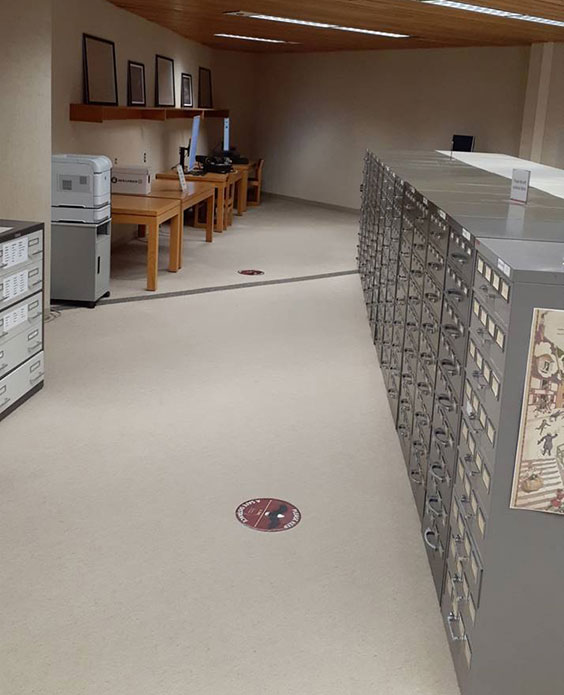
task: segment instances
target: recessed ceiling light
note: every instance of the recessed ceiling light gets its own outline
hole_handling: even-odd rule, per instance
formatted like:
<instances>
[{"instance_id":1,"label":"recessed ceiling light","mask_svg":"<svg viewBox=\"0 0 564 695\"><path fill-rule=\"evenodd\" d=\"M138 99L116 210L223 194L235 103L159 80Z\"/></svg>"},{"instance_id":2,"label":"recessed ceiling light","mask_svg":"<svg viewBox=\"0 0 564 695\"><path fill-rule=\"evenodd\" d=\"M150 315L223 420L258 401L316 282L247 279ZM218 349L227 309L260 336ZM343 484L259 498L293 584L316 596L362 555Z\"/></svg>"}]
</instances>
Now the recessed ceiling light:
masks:
<instances>
[{"instance_id":1,"label":"recessed ceiling light","mask_svg":"<svg viewBox=\"0 0 564 695\"><path fill-rule=\"evenodd\" d=\"M484 14L503 18L542 24L551 26L564 27L564 21L555 20L547 18L512 12L483 6L464 3L453 0L419 0L425 4L430 4L438 6Z\"/></svg>"},{"instance_id":2,"label":"recessed ceiling light","mask_svg":"<svg viewBox=\"0 0 564 695\"><path fill-rule=\"evenodd\" d=\"M315 28L335 30L392 38L409 38L409 35L375 30L344 26L320 22L291 18L274 16L244 11L232 11L224 13L227 15L245 17L255 19L291 24L301 25Z\"/></svg>"},{"instance_id":3,"label":"recessed ceiling light","mask_svg":"<svg viewBox=\"0 0 564 695\"><path fill-rule=\"evenodd\" d=\"M270 43L277 44L294 44L298 42L293 42L282 40L273 39L232 34L224 33L217 33L213 36L219 37L235 39L250 41Z\"/></svg>"}]
</instances>

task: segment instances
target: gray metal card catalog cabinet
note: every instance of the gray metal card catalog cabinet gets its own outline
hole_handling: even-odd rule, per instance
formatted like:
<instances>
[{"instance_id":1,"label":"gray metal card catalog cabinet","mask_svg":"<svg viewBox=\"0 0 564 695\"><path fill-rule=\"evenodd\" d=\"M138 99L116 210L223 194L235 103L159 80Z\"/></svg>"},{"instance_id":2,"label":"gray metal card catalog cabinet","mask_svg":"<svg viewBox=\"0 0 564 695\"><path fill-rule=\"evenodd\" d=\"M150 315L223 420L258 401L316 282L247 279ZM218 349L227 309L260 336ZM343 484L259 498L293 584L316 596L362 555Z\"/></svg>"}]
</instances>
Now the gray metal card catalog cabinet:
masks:
<instances>
[{"instance_id":1,"label":"gray metal card catalog cabinet","mask_svg":"<svg viewBox=\"0 0 564 695\"><path fill-rule=\"evenodd\" d=\"M383 161L369 152L365 160L358 262L372 333L421 526L421 535L428 557L462 695L548 695L561 688L560 662L564 654L562 583L564 579L564 520L560 514L527 512L512 505L520 424L534 309L564 309L564 201L532 189L527 208L510 204L510 181L432 152L390 152ZM547 467L543 488L528 499L542 500L545 490L564 506L564 446L550 456L557 418L564 415L564 383L559 411L557 398L547 409L545 430L539 431L540 465ZM564 382L564 348L559 359Z\"/></svg>"},{"instance_id":2,"label":"gray metal card catalog cabinet","mask_svg":"<svg viewBox=\"0 0 564 695\"><path fill-rule=\"evenodd\" d=\"M42 388L44 383L43 308L44 226L39 224L0 219L0 419L4 418L32 395Z\"/></svg>"}]
</instances>

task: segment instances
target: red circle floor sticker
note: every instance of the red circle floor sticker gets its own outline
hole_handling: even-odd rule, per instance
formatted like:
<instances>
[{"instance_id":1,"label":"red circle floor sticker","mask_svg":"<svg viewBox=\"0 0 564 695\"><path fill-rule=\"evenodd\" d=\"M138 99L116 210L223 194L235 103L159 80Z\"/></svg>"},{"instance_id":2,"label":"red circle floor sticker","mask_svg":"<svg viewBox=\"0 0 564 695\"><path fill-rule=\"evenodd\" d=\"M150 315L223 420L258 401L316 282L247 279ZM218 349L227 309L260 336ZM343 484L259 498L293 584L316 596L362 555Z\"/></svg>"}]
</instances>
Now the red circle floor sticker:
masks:
<instances>
[{"instance_id":1,"label":"red circle floor sticker","mask_svg":"<svg viewBox=\"0 0 564 695\"><path fill-rule=\"evenodd\" d=\"M277 532L289 530L297 526L301 519L301 513L297 507L290 503L282 500L271 498L257 498L245 502L238 507L236 511L236 516L240 523L255 530L265 532Z\"/></svg>"},{"instance_id":2,"label":"red circle floor sticker","mask_svg":"<svg viewBox=\"0 0 564 695\"><path fill-rule=\"evenodd\" d=\"M253 269L244 269L246 270L242 270L238 271L239 274L249 276L255 276L264 275L264 271Z\"/></svg>"}]
</instances>

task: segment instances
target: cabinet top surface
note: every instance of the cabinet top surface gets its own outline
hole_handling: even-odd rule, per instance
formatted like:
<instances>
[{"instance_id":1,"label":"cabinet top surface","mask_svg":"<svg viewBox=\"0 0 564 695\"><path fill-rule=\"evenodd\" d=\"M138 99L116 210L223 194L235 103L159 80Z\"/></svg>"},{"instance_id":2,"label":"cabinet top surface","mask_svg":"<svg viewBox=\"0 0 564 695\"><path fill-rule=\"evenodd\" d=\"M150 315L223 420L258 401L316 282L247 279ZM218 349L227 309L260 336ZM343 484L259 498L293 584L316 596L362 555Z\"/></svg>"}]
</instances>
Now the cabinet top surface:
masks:
<instances>
[{"instance_id":1,"label":"cabinet top surface","mask_svg":"<svg viewBox=\"0 0 564 695\"><path fill-rule=\"evenodd\" d=\"M4 219L0 219L0 241L7 240L15 236L19 236L23 234L34 232L43 228L43 224L35 222L21 221Z\"/></svg>"}]
</instances>

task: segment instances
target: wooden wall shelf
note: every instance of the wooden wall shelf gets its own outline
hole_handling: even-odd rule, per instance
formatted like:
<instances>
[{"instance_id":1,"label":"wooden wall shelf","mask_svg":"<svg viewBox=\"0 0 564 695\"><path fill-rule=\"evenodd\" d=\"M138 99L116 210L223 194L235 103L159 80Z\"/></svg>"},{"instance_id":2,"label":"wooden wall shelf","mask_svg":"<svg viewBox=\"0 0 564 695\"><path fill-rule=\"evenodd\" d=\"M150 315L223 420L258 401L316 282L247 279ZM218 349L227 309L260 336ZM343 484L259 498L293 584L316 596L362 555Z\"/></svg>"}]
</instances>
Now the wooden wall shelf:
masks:
<instances>
[{"instance_id":1,"label":"wooden wall shelf","mask_svg":"<svg viewBox=\"0 0 564 695\"><path fill-rule=\"evenodd\" d=\"M224 118L229 117L229 109L204 109L136 107L102 106L87 104L70 104L70 120L77 122L101 123L105 121L116 120L146 120L163 121L175 119L191 119L198 115L204 118Z\"/></svg>"}]
</instances>

